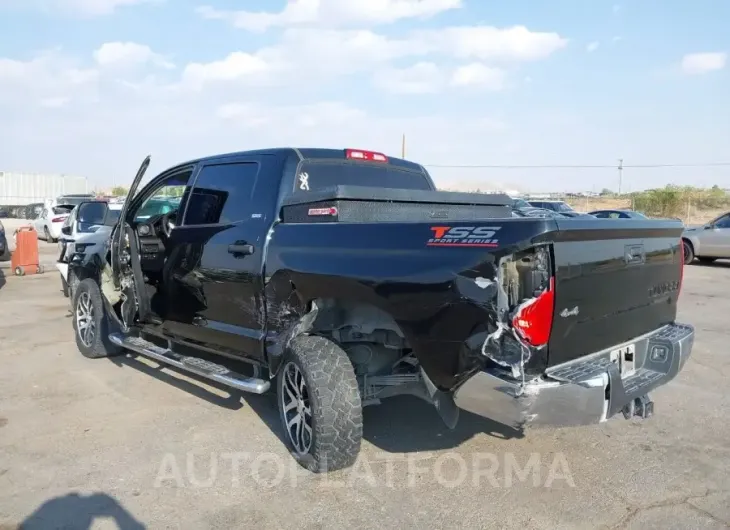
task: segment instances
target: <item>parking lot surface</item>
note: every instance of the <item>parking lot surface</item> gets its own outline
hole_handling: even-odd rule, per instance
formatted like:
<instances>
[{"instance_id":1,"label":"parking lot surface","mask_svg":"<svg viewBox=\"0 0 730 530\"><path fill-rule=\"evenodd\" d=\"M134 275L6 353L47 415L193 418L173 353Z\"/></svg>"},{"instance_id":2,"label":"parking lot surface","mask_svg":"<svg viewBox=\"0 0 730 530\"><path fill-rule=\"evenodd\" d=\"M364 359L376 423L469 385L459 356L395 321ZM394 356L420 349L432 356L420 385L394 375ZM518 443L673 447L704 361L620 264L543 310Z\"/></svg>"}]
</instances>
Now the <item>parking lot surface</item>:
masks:
<instances>
[{"instance_id":1,"label":"parking lot surface","mask_svg":"<svg viewBox=\"0 0 730 530\"><path fill-rule=\"evenodd\" d=\"M355 469L317 477L298 470L281 442L275 397L240 395L132 356L95 360L83 358L74 345L68 300L62 296L57 271L26 278L9 277L9 270L0 268L0 376L0 529L64 527L97 528L281 528L295 525L305 528L459 527L472 528L729 528L730 519L730 356L728 352L730 301L730 264L686 267L679 319L696 326L697 336L693 356L675 381L653 393L655 416L647 421L615 419L596 427L518 432L464 413L454 431L447 430L432 407L411 397L396 398L379 407L366 409L363 449Z\"/></svg>"}]
</instances>

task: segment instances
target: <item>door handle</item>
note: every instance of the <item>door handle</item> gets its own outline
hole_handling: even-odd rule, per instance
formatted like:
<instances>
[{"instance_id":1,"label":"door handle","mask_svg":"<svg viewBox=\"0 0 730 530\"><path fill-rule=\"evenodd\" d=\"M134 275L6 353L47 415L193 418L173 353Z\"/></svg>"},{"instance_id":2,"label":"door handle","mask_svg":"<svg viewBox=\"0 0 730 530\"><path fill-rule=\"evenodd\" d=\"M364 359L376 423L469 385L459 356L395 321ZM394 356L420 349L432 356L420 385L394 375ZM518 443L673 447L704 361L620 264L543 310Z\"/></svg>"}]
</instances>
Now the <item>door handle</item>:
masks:
<instances>
[{"instance_id":1,"label":"door handle","mask_svg":"<svg viewBox=\"0 0 730 530\"><path fill-rule=\"evenodd\" d=\"M254 249L253 245L248 244L244 243L238 243L236 244L232 244L228 246L228 252L236 257L244 257L242 256L250 255L254 253Z\"/></svg>"}]
</instances>

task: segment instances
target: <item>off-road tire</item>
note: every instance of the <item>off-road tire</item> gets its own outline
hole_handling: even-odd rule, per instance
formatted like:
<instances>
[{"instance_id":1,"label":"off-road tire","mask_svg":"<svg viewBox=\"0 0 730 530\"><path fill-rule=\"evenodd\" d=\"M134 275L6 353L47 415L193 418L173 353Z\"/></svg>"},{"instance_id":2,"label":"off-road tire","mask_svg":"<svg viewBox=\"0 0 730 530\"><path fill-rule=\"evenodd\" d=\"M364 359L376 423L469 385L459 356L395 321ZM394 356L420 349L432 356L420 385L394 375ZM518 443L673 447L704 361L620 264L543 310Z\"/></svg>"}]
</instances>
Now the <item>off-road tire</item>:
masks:
<instances>
[{"instance_id":1,"label":"off-road tire","mask_svg":"<svg viewBox=\"0 0 730 530\"><path fill-rule=\"evenodd\" d=\"M684 264L687 265L691 264L695 257L694 250L692 244L688 240L684 239L682 240L683 246L683 252Z\"/></svg>"},{"instance_id":2,"label":"off-road tire","mask_svg":"<svg viewBox=\"0 0 730 530\"><path fill-rule=\"evenodd\" d=\"M80 282L73 291L72 312L72 320L76 344L81 354L88 358L97 359L95 358L111 357L123 353L123 349L109 341L110 324L109 318L106 314L100 290L96 282L92 279L87 279ZM77 315L79 300L87 293L93 309L92 314L95 326L95 333L89 345L85 344L79 333Z\"/></svg>"},{"instance_id":3,"label":"off-road tire","mask_svg":"<svg viewBox=\"0 0 730 530\"><path fill-rule=\"evenodd\" d=\"M277 379L277 401L285 439L294 457L301 466L315 473L334 471L352 466L356 460L360 450L363 430L362 403L358 385L352 364L344 350L335 343L322 337L302 335L294 338L286 350ZM309 451L303 454L299 453L290 439L282 396L284 392L285 373L290 363L294 364L303 375L310 403L312 433Z\"/></svg>"}]
</instances>

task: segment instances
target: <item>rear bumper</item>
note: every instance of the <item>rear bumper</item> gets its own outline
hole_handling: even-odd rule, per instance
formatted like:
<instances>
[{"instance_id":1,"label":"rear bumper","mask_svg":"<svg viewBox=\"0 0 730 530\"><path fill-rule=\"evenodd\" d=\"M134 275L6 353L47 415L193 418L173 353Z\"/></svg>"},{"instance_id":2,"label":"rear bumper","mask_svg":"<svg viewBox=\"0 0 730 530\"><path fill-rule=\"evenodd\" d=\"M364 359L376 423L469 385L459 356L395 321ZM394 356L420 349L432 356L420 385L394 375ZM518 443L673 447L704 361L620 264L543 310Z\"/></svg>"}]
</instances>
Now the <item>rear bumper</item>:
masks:
<instances>
[{"instance_id":1,"label":"rear bumper","mask_svg":"<svg viewBox=\"0 0 730 530\"><path fill-rule=\"evenodd\" d=\"M694 341L694 327L682 324L671 324L631 342L635 345L636 373L626 378L621 377L618 365L610 360L610 349L549 369L544 377L523 383L486 371L478 372L457 389L454 395L455 404L462 409L516 428L531 426L572 426L599 423L618 413L635 400L676 377L690 356Z\"/></svg>"}]
</instances>

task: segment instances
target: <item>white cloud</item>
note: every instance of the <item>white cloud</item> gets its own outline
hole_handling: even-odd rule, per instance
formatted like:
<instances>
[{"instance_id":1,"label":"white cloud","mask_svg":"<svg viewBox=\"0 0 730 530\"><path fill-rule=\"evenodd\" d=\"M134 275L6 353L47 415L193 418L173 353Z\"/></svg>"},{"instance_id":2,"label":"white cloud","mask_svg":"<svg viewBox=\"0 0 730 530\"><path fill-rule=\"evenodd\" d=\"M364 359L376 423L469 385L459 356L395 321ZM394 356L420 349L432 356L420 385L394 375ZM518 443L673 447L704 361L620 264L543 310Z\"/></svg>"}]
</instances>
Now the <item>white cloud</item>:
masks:
<instances>
[{"instance_id":1,"label":"white cloud","mask_svg":"<svg viewBox=\"0 0 730 530\"><path fill-rule=\"evenodd\" d=\"M505 80L505 73L500 69L489 67L481 63L472 63L455 68L451 78L451 85L458 87L472 87L483 88L491 90L499 90L504 88Z\"/></svg>"},{"instance_id":2,"label":"white cloud","mask_svg":"<svg viewBox=\"0 0 730 530\"><path fill-rule=\"evenodd\" d=\"M567 45L568 41L557 33L551 32L534 32L523 26L514 26L507 28L499 28L491 26L460 26L434 30L422 31L415 33L415 39L428 50L435 52L448 53L458 58L474 58L484 60L513 61L526 61L537 60L546 58Z\"/></svg>"},{"instance_id":3,"label":"white cloud","mask_svg":"<svg viewBox=\"0 0 730 530\"><path fill-rule=\"evenodd\" d=\"M445 80L444 74L434 63L428 62L421 62L409 67L400 69L392 68L385 69L377 72L374 77L374 84L379 88L388 92L399 94L427 94L439 92L443 87Z\"/></svg>"},{"instance_id":4,"label":"white cloud","mask_svg":"<svg viewBox=\"0 0 730 530\"><path fill-rule=\"evenodd\" d=\"M694 53L684 55L681 62L681 68L684 73L688 75L698 75L724 69L727 62L727 53L723 52L707 52L703 53Z\"/></svg>"},{"instance_id":5,"label":"white cloud","mask_svg":"<svg viewBox=\"0 0 730 530\"><path fill-rule=\"evenodd\" d=\"M586 51L589 53L595 52L599 47L601 43L597 41L593 41L586 46Z\"/></svg>"},{"instance_id":6,"label":"white cloud","mask_svg":"<svg viewBox=\"0 0 730 530\"><path fill-rule=\"evenodd\" d=\"M45 98L40 101L40 106L48 108L60 108L65 106L69 102L70 98L61 96L62 97L53 97Z\"/></svg>"},{"instance_id":7,"label":"white cloud","mask_svg":"<svg viewBox=\"0 0 730 530\"><path fill-rule=\"evenodd\" d=\"M25 0L21 1L11 0L0 0L0 8L31 9L43 12L58 12L90 17L109 15L121 8L150 3L160 2L165 0Z\"/></svg>"},{"instance_id":8,"label":"white cloud","mask_svg":"<svg viewBox=\"0 0 730 530\"><path fill-rule=\"evenodd\" d=\"M254 32L262 32L274 27L288 27L306 25L334 26L386 24L409 18L427 18L449 10L462 8L462 0L288 0L284 8L278 12L226 11L207 6L201 6L197 10L202 17L227 21L236 27Z\"/></svg>"},{"instance_id":9,"label":"white cloud","mask_svg":"<svg viewBox=\"0 0 730 530\"><path fill-rule=\"evenodd\" d=\"M522 26L503 29L486 26L449 27L443 30L423 30L396 37L390 37L368 30L346 30L301 28L285 30L277 44L249 52L234 52L224 58L205 63L191 63L184 70L183 80L198 88L209 83L234 82L246 85L273 85L290 84L294 77L300 84L317 85L338 76L388 69L394 75L398 75L389 63L400 59L413 58L422 63L435 62L436 57L481 62L489 60L506 63L544 59L567 44L566 40L556 33L533 32ZM382 80L384 73L377 75Z\"/></svg>"},{"instance_id":10,"label":"white cloud","mask_svg":"<svg viewBox=\"0 0 730 530\"><path fill-rule=\"evenodd\" d=\"M131 42L109 42L103 44L101 47L94 51L93 56L98 65L102 67L126 67L143 65L149 63L157 65L169 69L174 68L173 64L166 60L160 55L153 52L149 46Z\"/></svg>"}]
</instances>

